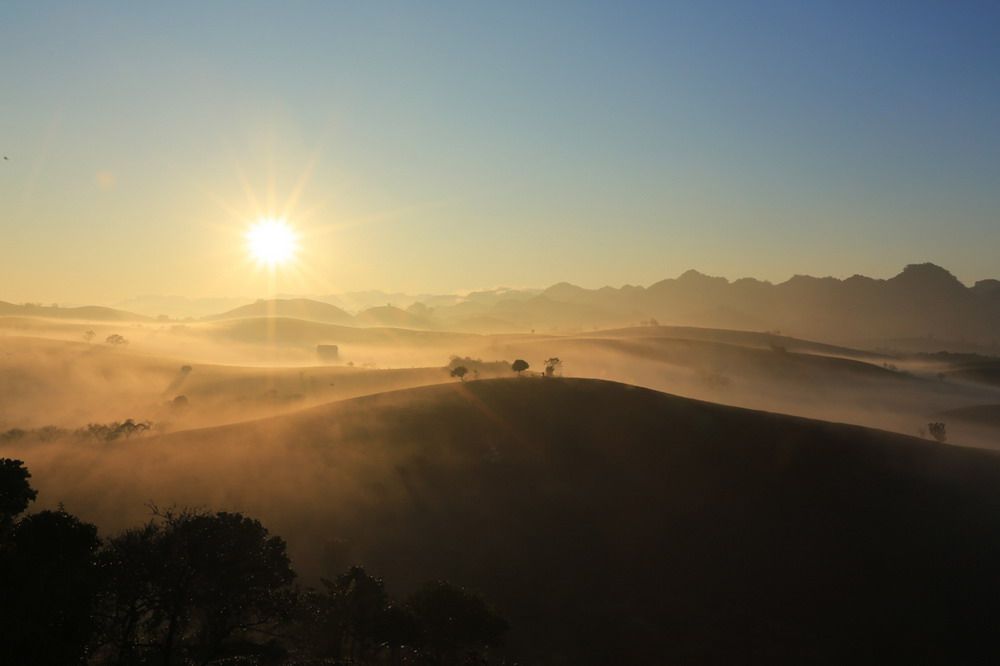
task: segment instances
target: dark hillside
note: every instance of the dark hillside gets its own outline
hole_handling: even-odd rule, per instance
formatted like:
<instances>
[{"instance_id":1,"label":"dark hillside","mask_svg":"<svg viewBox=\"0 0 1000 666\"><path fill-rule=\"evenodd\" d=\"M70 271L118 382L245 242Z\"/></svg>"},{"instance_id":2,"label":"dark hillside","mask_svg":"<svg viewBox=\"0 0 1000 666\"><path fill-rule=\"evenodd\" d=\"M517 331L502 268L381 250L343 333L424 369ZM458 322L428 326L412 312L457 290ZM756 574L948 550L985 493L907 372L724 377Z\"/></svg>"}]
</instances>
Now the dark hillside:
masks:
<instances>
[{"instance_id":1,"label":"dark hillside","mask_svg":"<svg viewBox=\"0 0 1000 666\"><path fill-rule=\"evenodd\" d=\"M988 452L942 445L873 430L719 406L609 382L526 378L449 384L359 398L263 421L98 447L33 444L3 453L24 458L38 480L40 495L108 528L136 522L149 499L245 510L288 539L298 568L309 576L337 571L346 562L360 562L406 592L426 578L446 578L477 589L496 604L513 626L507 651L521 663L990 663L1000 655L994 636L1000 605L1000 458Z\"/></svg>"}]
</instances>

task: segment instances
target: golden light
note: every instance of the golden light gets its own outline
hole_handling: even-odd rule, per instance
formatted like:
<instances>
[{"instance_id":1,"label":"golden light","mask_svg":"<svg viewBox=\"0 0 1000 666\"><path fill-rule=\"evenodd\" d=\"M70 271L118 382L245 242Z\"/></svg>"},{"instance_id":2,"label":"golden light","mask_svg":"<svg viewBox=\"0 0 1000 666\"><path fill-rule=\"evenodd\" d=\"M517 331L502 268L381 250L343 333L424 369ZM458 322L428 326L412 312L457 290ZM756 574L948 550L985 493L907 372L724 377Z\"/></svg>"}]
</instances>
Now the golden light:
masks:
<instances>
[{"instance_id":1,"label":"golden light","mask_svg":"<svg viewBox=\"0 0 1000 666\"><path fill-rule=\"evenodd\" d=\"M295 231L285 220L276 218L263 218L254 223L246 233L247 248L251 257L259 263L272 267L289 262L294 258L298 248L298 237Z\"/></svg>"}]
</instances>

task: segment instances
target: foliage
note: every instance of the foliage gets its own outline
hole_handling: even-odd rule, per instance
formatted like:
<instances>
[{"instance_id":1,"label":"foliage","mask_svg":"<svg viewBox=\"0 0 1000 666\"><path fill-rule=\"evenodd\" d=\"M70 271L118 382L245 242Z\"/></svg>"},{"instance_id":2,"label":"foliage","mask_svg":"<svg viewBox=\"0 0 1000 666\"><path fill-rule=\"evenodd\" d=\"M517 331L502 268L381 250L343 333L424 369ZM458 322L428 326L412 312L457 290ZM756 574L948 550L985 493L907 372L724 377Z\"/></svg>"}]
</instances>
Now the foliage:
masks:
<instances>
[{"instance_id":1,"label":"foliage","mask_svg":"<svg viewBox=\"0 0 1000 666\"><path fill-rule=\"evenodd\" d=\"M947 440L946 424L942 422L932 422L927 424L927 429L930 435L938 442L943 443Z\"/></svg>"},{"instance_id":2,"label":"foliage","mask_svg":"<svg viewBox=\"0 0 1000 666\"><path fill-rule=\"evenodd\" d=\"M487 376L501 376L506 374L509 370L510 364L504 361L484 361L480 358L475 358L467 356L452 356L447 367L449 371L459 366L464 366L474 378L478 378L481 374Z\"/></svg>"},{"instance_id":3,"label":"foliage","mask_svg":"<svg viewBox=\"0 0 1000 666\"><path fill-rule=\"evenodd\" d=\"M94 423L90 424L80 432L103 441L112 441L122 437L129 438L135 435L141 434L151 429L153 425L151 421L136 421L130 418L120 422L116 421L104 424Z\"/></svg>"},{"instance_id":4,"label":"foliage","mask_svg":"<svg viewBox=\"0 0 1000 666\"><path fill-rule=\"evenodd\" d=\"M519 375L530 367L526 361L522 359L516 359L511 365L511 370Z\"/></svg>"},{"instance_id":5,"label":"foliage","mask_svg":"<svg viewBox=\"0 0 1000 666\"><path fill-rule=\"evenodd\" d=\"M0 503L9 526L0 533L0 621L5 633L0 643L0 663L49 665L80 664L128 666L213 664L248 665L304 663L371 664L486 664L486 650L498 644L508 626L480 597L442 581L425 585L404 604L391 601L382 580L356 566L302 594L291 586L295 577L283 541L253 519L239 513L153 509L153 518L144 525L124 531L101 544L95 527L62 510L37 513L13 522L35 496L27 481L31 476L19 460L0 459Z\"/></svg>"},{"instance_id":6,"label":"foliage","mask_svg":"<svg viewBox=\"0 0 1000 666\"><path fill-rule=\"evenodd\" d=\"M0 458L0 532L5 531L12 523L13 519L27 509L28 505L37 498L37 492L31 486L29 481L31 474L24 466L23 461L9 458Z\"/></svg>"},{"instance_id":7,"label":"foliage","mask_svg":"<svg viewBox=\"0 0 1000 666\"><path fill-rule=\"evenodd\" d=\"M113 346L119 346L128 344L128 340L120 334L112 334L106 337L105 342Z\"/></svg>"},{"instance_id":8,"label":"foliage","mask_svg":"<svg viewBox=\"0 0 1000 666\"><path fill-rule=\"evenodd\" d=\"M187 511L165 511L143 527L127 531L111 540L100 561L104 583L101 606L105 621L103 634L111 652L121 661L152 652L168 665L185 656L206 660L222 655L225 642L279 621L288 615L292 598L290 585L294 577L282 538L271 536L259 522L238 513Z\"/></svg>"},{"instance_id":9,"label":"foliage","mask_svg":"<svg viewBox=\"0 0 1000 666\"><path fill-rule=\"evenodd\" d=\"M468 373L468 368L463 365L460 365L453 368L450 372L450 376L459 378L463 383L465 377Z\"/></svg>"},{"instance_id":10,"label":"foliage","mask_svg":"<svg viewBox=\"0 0 1000 666\"><path fill-rule=\"evenodd\" d=\"M29 432L20 428L12 428L0 434L0 442L7 442L16 441L25 437Z\"/></svg>"},{"instance_id":11,"label":"foliage","mask_svg":"<svg viewBox=\"0 0 1000 666\"><path fill-rule=\"evenodd\" d=\"M554 376L557 370L561 370L562 366L562 361L557 357L553 357L545 360L544 373L545 377L550 377Z\"/></svg>"},{"instance_id":12,"label":"foliage","mask_svg":"<svg viewBox=\"0 0 1000 666\"><path fill-rule=\"evenodd\" d=\"M480 648L498 645L508 628L507 622L498 615L478 596L444 581L436 581L427 584L411 596L408 603L417 621L421 636L421 647L429 664L451 664L468 663Z\"/></svg>"},{"instance_id":13,"label":"foliage","mask_svg":"<svg viewBox=\"0 0 1000 666\"><path fill-rule=\"evenodd\" d=\"M45 511L22 518L13 529L4 547L0 549L0 589L4 590L0 609L0 623L8 638L0 643L0 664L76 664L86 651L93 633L92 609L97 587L96 555L99 544L96 528L61 510Z\"/></svg>"}]
</instances>

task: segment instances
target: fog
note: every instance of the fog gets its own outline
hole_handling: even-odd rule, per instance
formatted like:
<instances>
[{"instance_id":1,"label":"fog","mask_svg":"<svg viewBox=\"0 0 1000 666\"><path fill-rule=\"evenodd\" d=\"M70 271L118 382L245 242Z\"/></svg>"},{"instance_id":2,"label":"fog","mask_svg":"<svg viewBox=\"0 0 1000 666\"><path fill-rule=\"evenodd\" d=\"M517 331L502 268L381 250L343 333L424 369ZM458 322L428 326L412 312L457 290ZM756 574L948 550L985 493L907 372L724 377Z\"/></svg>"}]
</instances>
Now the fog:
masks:
<instances>
[{"instance_id":1,"label":"fog","mask_svg":"<svg viewBox=\"0 0 1000 666\"><path fill-rule=\"evenodd\" d=\"M560 357L559 373L571 377L608 379L717 403L880 428L916 436L928 422L954 410L1000 404L1000 389L981 368L992 368L989 359L964 355L892 355L761 333L710 329L649 326L567 335L505 334L494 335L420 331L379 327L347 327L286 318L255 318L197 323L60 321L26 317L0 318L0 429L79 428L87 424L130 419L153 421L158 433L258 419L358 396L454 381L446 367L455 356L495 365L475 367L482 377L510 375L503 366L520 357L532 365L529 374L542 371L544 358ZM961 417L953 424L964 439L951 438L954 443L985 447L994 446L993 428L963 424ZM336 358L318 358L317 345L337 345ZM119 334L126 342L116 346L105 341Z\"/></svg>"},{"instance_id":2,"label":"fog","mask_svg":"<svg viewBox=\"0 0 1000 666\"><path fill-rule=\"evenodd\" d=\"M728 594L764 598L763 592L702 591L732 566L719 542L740 544L737 586L777 575L790 581L783 589L800 590L796 567L771 571L773 539L806 563L806 579L835 586L830 561L856 571L850 559L854 526L830 532L811 516L858 515L881 506L862 542L900 553L951 538L922 519L937 506L935 488L962 489L968 507L984 507L1000 474L992 456L968 447L995 448L1000 400L993 359L978 356L889 354L758 332L650 325L578 334L473 334L334 325L288 318L251 318L192 323L60 321L21 317L0 319L0 456L23 460L40 495L31 510L62 507L108 534L146 522L154 506L236 511L252 516L286 539L295 569L307 586L359 562L406 594L427 579L454 579L484 592L518 628L509 648L522 654L580 645L580 627L596 622L638 632L613 609L627 604L634 617L660 618L674 612L624 571L656 571L685 609L684 621L715 617ZM601 606L590 609L579 591L604 585L613 576ZM660 644L659 635L639 633L629 639L643 650ZM931 440L930 422L946 423L947 442ZM816 548L846 551L833 559L811 556ZM982 530L992 530L993 513L981 509ZM519 377L510 366L517 358L530 365ZM747 545L747 523L764 536ZM546 359L560 360L547 375ZM553 626L551 617L575 618ZM466 366L462 380L450 370Z\"/></svg>"},{"instance_id":3,"label":"fog","mask_svg":"<svg viewBox=\"0 0 1000 666\"><path fill-rule=\"evenodd\" d=\"M193 324L0 319L0 455L26 460L42 492L39 507L61 503L105 529L117 529L141 521L148 513L147 503L236 509L276 522L294 534L338 534L368 504L385 506L388 492L405 492L407 504L422 501L404 477L387 490L386 470L402 469L384 457L419 449L418 460L432 454L419 448L444 436L447 440L453 423L422 426L413 432L399 424L416 402L433 412L433 399L415 389L444 384L454 390L492 378L512 378L513 381L549 381L542 377L545 358L561 359L555 375L604 379L712 403L895 431L928 438L927 423L944 420L948 429L947 444L995 449L1000 419L994 418L1000 390L971 370L990 363L978 356L897 356L762 333L649 326L559 336L534 334L472 335L402 329L331 326L303 320L257 318ZM478 419L502 435L511 435L511 426L465 391L465 411L441 418ZM323 571L326 545L298 543L308 571ZM90 424L111 428L129 420L150 427L111 437ZM337 344L338 358L320 360L315 347L321 344ZM524 359L530 364L524 378L515 380L510 361ZM489 441L470 441L467 446L489 458L493 446ZM449 366L467 365L464 384L449 373ZM299 500L322 497L322 506L306 509ZM121 345L107 342L115 334L126 339ZM553 413L552 419L573 419L574 415Z\"/></svg>"}]
</instances>

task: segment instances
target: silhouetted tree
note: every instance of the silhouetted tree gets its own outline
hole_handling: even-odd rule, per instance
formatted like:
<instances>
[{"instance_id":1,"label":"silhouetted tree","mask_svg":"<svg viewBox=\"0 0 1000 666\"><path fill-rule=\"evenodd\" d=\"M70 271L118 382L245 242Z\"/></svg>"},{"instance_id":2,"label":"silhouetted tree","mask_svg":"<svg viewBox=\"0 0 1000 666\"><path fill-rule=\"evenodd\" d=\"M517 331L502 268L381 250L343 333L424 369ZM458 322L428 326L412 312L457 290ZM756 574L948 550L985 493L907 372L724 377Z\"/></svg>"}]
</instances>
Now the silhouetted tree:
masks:
<instances>
[{"instance_id":1,"label":"silhouetted tree","mask_svg":"<svg viewBox=\"0 0 1000 666\"><path fill-rule=\"evenodd\" d=\"M937 442L943 443L947 441L946 425L942 422L930 422L927 427L929 433Z\"/></svg>"},{"instance_id":2,"label":"silhouetted tree","mask_svg":"<svg viewBox=\"0 0 1000 666\"><path fill-rule=\"evenodd\" d=\"M106 343L115 346L119 346L124 345L129 343L126 338L119 334L113 334L106 337Z\"/></svg>"},{"instance_id":3,"label":"silhouetted tree","mask_svg":"<svg viewBox=\"0 0 1000 666\"><path fill-rule=\"evenodd\" d=\"M508 629L506 621L492 610L480 596L443 581L436 581L425 585L410 597L408 604L414 615L421 634L420 649L426 663L438 666L472 662L472 658L480 657L485 649L498 645Z\"/></svg>"},{"instance_id":4,"label":"silhouetted tree","mask_svg":"<svg viewBox=\"0 0 1000 666\"><path fill-rule=\"evenodd\" d=\"M5 638L0 643L0 664L48 665L77 664L82 662L92 635L92 609L97 588L96 555L99 544L96 528L61 510L45 511L22 518L14 527L6 544L0 551L0 625Z\"/></svg>"},{"instance_id":5,"label":"silhouetted tree","mask_svg":"<svg viewBox=\"0 0 1000 666\"><path fill-rule=\"evenodd\" d=\"M340 636L340 656L353 663L359 661L363 663L370 660L379 643L379 632L384 614L388 605L388 599L382 579L371 576L361 567L355 566L332 581L323 580L336 629Z\"/></svg>"},{"instance_id":6,"label":"silhouetted tree","mask_svg":"<svg viewBox=\"0 0 1000 666\"><path fill-rule=\"evenodd\" d=\"M27 434L26 430L19 428L13 428L0 434L0 442L6 442L19 440Z\"/></svg>"},{"instance_id":7,"label":"silhouetted tree","mask_svg":"<svg viewBox=\"0 0 1000 666\"><path fill-rule=\"evenodd\" d=\"M526 361L522 359L517 359L511 364L511 369L520 376L522 372L530 367Z\"/></svg>"},{"instance_id":8,"label":"silhouetted tree","mask_svg":"<svg viewBox=\"0 0 1000 666\"><path fill-rule=\"evenodd\" d=\"M479 596L445 582L428 583L403 604L391 603L382 580L355 566L323 585L323 590L299 594L290 587L294 577L283 540L270 534L259 522L237 513L158 510L147 524L121 533L101 547L96 528L59 509L16 519L36 496L28 481L30 475L19 460L0 459L0 505L9 527L0 533L0 664L54 666L77 664L136 666L252 665L285 663L291 646L302 656L336 660L339 664L423 664L444 666L486 662L486 651L499 643L508 626ZM288 642L293 625L301 628L298 644ZM295 610L300 622L288 623Z\"/></svg>"},{"instance_id":9,"label":"silhouetted tree","mask_svg":"<svg viewBox=\"0 0 1000 666\"><path fill-rule=\"evenodd\" d=\"M9 458L0 458L0 536L12 526L14 518L26 510L30 502L36 500L37 492L31 486L28 480L32 477L30 473L24 466L23 461Z\"/></svg>"},{"instance_id":10,"label":"silhouetted tree","mask_svg":"<svg viewBox=\"0 0 1000 666\"><path fill-rule=\"evenodd\" d=\"M562 361L557 357L552 357L545 361L544 373L546 377L550 377L554 376L555 372L562 367Z\"/></svg>"},{"instance_id":11,"label":"silhouetted tree","mask_svg":"<svg viewBox=\"0 0 1000 666\"><path fill-rule=\"evenodd\" d=\"M468 368L463 365L459 365L452 369L449 376L457 377L464 382L464 378L468 372Z\"/></svg>"},{"instance_id":12,"label":"silhouetted tree","mask_svg":"<svg viewBox=\"0 0 1000 666\"><path fill-rule=\"evenodd\" d=\"M102 424L91 423L86 428L76 431L82 436L89 435L99 440L108 441L112 441L122 437L129 438L134 435L139 435L151 429L154 424L150 421L136 421L133 419L126 419L125 421Z\"/></svg>"},{"instance_id":13,"label":"silhouetted tree","mask_svg":"<svg viewBox=\"0 0 1000 666\"><path fill-rule=\"evenodd\" d=\"M388 606L381 614L377 631L380 643L389 649L389 663L393 666L399 666L402 662L402 652L404 648L416 646L420 643L420 630L415 615L407 606L398 604Z\"/></svg>"},{"instance_id":14,"label":"silhouetted tree","mask_svg":"<svg viewBox=\"0 0 1000 666\"><path fill-rule=\"evenodd\" d=\"M164 555L157 549L157 540L160 535L160 528L157 524L149 523L142 527L127 530L109 541L98 558L100 589L96 611L99 622L99 642L101 646L101 656L111 663L123 665L141 662L142 649L156 639L156 623L152 620L157 598L153 581L157 577Z\"/></svg>"},{"instance_id":15,"label":"silhouetted tree","mask_svg":"<svg viewBox=\"0 0 1000 666\"><path fill-rule=\"evenodd\" d=\"M93 330L88 330L83 333L83 337L85 341L89 342L94 338L96 334Z\"/></svg>"},{"instance_id":16,"label":"silhouetted tree","mask_svg":"<svg viewBox=\"0 0 1000 666\"><path fill-rule=\"evenodd\" d=\"M294 577L286 552L285 541L270 534L259 522L237 513L165 512L141 529L128 531L110 542L103 576L115 584L108 585L101 605L110 620L106 635L117 635L114 647L117 654L131 654L152 649L159 653L160 662L167 665L193 659L203 664L223 653L227 642L238 637L245 641L257 630L288 616L293 595L289 586Z\"/></svg>"}]
</instances>

